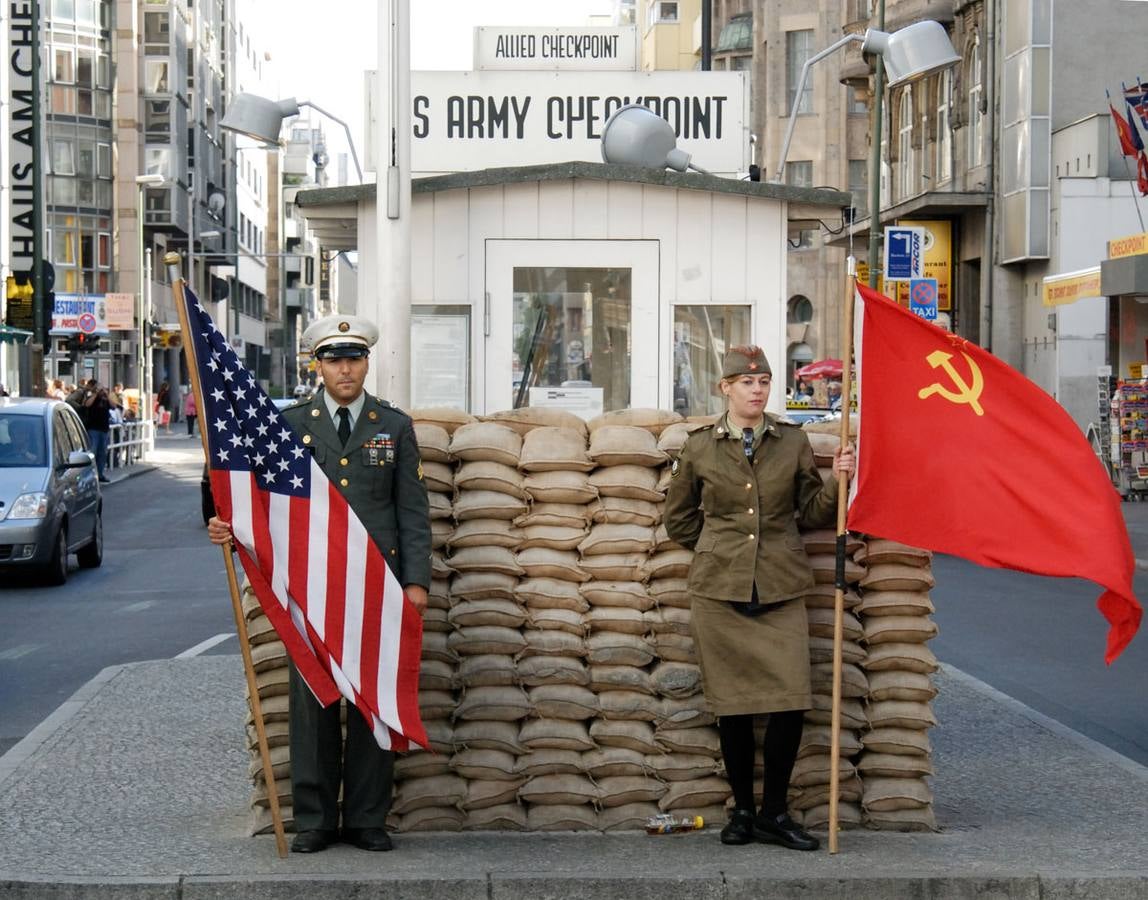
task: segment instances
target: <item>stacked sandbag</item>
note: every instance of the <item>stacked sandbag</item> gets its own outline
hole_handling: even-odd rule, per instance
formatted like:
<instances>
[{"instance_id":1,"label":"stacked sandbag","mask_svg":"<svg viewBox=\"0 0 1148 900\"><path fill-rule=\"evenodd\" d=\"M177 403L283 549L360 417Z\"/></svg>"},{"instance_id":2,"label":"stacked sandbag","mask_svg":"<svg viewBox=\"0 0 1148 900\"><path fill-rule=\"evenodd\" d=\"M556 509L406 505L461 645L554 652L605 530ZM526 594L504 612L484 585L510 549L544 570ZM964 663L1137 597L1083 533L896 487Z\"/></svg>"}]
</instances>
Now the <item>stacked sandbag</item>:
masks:
<instances>
[{"instance_id":1,"label":"stacked sandbag","mask_svg":"<svg viewBox=\"0 0 1148 900\"><path fill-rule=\"evenodd\" d=\"M288 660L285 648L262 609L249 584L245 581L242 589L241 604L247 628L249 644L273 772L274 786L285 827L293 826L288 719ZM244 689L247 700L246 743L249 754L248 774L253 786L250 808L249 834L272 833L273 825L249 691Z\"/></svg>"},{"instance_id":2,"label":"stacked sandbag","mask_svg":"<svg viewBox=\"0 0 1148 900\"><path fill-rule=\"evenodd\" d=\"M928 729L937 724L930 705L937 692L929 676L937 669L937 660L926 643L938 634L928 591L934 586L930 552L891 541L871 538L853 556L867 571L861 582L862 594L858 611L867 651L863 665L868 675L867 728L862 735L864 750L857 765L863 785L863 820L869 827L897 831L936 830L932 794L926 779L933 774Z\"/></svg>"}]
</instances>

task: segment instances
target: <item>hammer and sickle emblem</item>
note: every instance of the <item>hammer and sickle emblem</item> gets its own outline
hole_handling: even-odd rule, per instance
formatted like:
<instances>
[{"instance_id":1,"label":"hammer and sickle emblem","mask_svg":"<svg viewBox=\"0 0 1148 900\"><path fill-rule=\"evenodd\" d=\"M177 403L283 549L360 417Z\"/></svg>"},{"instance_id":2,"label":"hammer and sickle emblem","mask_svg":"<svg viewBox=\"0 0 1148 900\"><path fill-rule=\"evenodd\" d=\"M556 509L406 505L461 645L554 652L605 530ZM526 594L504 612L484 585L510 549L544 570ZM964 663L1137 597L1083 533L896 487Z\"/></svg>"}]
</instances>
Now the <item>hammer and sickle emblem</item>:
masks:
<instances>
[{"instance_id":1,"label":"hammer and sickle emblem","mask_svg":"<svg viewBox=\"0 0 1148 900\"><path fill-rule=\"evenodd\" d=\"M951 402L961 404L969 404L977 416L983 416L984 412L979 400L984 384L983 376L979 368L968 354L961 353L968 364L972 377L972 384L967 384L951 363L952 355L942 350L937 350L930 354L926 359L933 368L943 368L950 378L957 390L953 391L938 382L921 389L918 393L919 400L937 394Z\"/></svg>"}]
</instances>

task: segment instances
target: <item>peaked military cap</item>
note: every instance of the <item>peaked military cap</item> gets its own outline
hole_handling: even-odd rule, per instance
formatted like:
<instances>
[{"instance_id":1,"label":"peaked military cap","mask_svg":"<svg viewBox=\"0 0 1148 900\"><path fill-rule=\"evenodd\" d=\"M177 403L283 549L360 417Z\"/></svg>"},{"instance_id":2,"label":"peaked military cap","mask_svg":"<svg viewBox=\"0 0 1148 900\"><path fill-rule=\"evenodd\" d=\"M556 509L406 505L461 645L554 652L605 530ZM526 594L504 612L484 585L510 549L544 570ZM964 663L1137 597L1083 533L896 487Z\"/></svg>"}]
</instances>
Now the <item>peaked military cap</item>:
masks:
<instances>
[{"instance_id":1,"label":"peaked military cap","mask_svg":"<svg viewBox=\"0 0 1148 900\"><path fill-rule=\"evenodd\" d=\"M732 378L744 375L773 375L770 366L761 348L755 345L733 347L727 351L723 360L722 378Z\"/></svg>"},{"instance_id":2,"label":"peaked military cap","mask_svg":"<svg viewBox=\"0 0 1148 900\"><path fill-rule=\"evenodd\" d=\"M317 320L304 331L301 340L302 347L310 352L315 359L334 358L361 358L369 356L370 348L377 342L379 335L377 326L362 316L352 315L332 315Z\"/></svg>"}]
</instances>

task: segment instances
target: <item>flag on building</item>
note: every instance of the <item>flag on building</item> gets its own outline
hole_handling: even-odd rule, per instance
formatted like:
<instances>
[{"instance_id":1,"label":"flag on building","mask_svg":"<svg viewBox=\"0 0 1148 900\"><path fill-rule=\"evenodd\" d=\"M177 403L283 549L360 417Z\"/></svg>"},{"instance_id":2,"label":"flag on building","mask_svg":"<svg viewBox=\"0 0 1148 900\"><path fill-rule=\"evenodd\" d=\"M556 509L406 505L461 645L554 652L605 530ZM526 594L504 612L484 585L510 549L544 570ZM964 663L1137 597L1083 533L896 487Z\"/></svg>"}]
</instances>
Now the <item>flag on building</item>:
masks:
<instances>
[{"instance_id":1,"label":"flag on building","mask_svg":"<svg viewBox=\"0 0 1148 900\"><path fill-rule=\"evenodd\" d=\"M1125 118L1110 104L1110 112L1114 122L1118 136L1122 155L1135 157L1144 149L1144 145L1135 126L1130 114Z\"/></svg>"},{"instance_id":2,"label":"flag on building","mask_svg":"<svg viewBox=\"0 0 1148 900\"><path fill-rule=\"evenodd\" d=\"M324 707L344 697L360 710L381 747L404 751L412 742L426 747L427 737L418 710L418 689L422 628L421 619L357 516L246 369L190 289L183 290L190 332L183 346L193 352L202 392L199 420L208 445L211 485L219 517L230 522L240 560L255 594L299 672Z\"/></svg>"},{"instance_id":3,"label":"flag on building","mask_svg":"<svg viewBox=\"0 0 1148 900\"><path fill-rule=\"evenodd\" d=\"M1148 155L1142 149L1137 156L1137 182L1138 188L1142 196L1148 195Z\"/></svg>"},{"instance_id":4,"label":"flag on building","mask_svg":"<svg viewBox=\"0 0 1148 900\"><path fill-rule=\"evenodd\" d=\"M1122 84L1123 93L1126 104L1137 113L1143 126L1148 130L1148 87L1142 84L1138 78L1135 87L1128 87Z\"/></svg>"},{"instance_id":5,"label":"flag on building","mask_svg":"<svg viewBox=\"0 0 1148 900\"><path fill-rule=\"evenodd\" d=\"M931 324L874 291L858 285L858 381L861 416L858 446L858 471L848 515L849 529L961 557L979 564L1052 576L1085 578L1105 588L1097 604L1110 625L1105 659L1112 663L1136 633L1143 611L1133 592L1134 559L1116 490L1080 428L1051 396L990 353Z\"/></svg>"}]
</instances>

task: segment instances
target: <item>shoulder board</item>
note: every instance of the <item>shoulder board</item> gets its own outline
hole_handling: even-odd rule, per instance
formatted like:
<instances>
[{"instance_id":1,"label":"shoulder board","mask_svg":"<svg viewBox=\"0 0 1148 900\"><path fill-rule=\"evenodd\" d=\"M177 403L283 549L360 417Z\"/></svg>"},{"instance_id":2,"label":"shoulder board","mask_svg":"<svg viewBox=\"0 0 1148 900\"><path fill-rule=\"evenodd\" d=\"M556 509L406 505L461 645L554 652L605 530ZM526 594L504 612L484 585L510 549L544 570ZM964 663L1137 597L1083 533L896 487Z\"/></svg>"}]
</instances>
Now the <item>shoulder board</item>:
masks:
<instances>
[{"instance_id":1,"label":"shoulder board","mask_svg":"<svg viewBox=\"0 0 1148 900\"><path fill-rule=\"evenodd\" d=\"M800 429L802 424L785 416L779 416L773 420L774 424L786 426Z\"/></svg>"},{"instance_id":2,"label":"shoulder board","mask_svg":"<svg viewBox=\"0 0 1148 900\"><path fill-rule=\"evenodd\" d=\"M404 418L411 418L406 412L385 399L377 397L373 395L367 395L372 400L382 409L388 412L394 413Z\"/></svg>"},{"instance_id":3,"label":"shoulder board","mask_svg":"<svg viewBox=\"0 0 1148 900\"><path fill-rule=\"evenodd\" d=\"M304 400L303 399L296 401L289 406L285 407L281 412L303 408L311 404L311 399L309 398Z\"/></svg>"}]
</instances>

